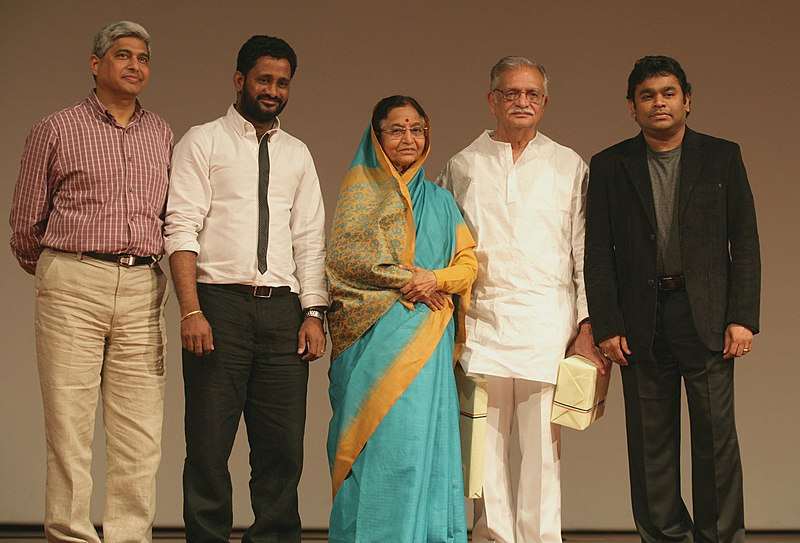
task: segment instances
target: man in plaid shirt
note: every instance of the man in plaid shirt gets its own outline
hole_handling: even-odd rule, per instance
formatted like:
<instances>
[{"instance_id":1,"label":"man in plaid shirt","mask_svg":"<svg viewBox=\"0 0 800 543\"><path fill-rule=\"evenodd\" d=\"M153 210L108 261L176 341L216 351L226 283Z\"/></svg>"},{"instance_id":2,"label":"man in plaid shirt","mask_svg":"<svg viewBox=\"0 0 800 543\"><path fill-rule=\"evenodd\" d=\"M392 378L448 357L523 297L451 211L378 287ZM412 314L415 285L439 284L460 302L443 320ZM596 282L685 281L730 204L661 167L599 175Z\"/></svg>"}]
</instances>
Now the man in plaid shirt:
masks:
<instances>
[{"instance_id":1,"label":"man in plaid shirt","mask_svg":"<svg viewBox=\"0 0 800 543\"><path fill-rule=\"evenodd\" d=\"M167 295L167 282L157 263L163 251L162 228L173 136L167 122L141 107L137 99L149 79L150 37L144 27L124 20L103 28L95 38L89 64L97 86L82 102L42 119L32 130L26 142L11 212L11 249L24 270L35 275L35 327L39 375L44 406L47 458L45 530L48 542L100 542L90 518L92 442L98 390L102 395L107 458L103 528L105 541L148 542L155 511L155 477L161 454L161 432L164 395L165 326L162 311Z\"/></svg>"}]
</instances>

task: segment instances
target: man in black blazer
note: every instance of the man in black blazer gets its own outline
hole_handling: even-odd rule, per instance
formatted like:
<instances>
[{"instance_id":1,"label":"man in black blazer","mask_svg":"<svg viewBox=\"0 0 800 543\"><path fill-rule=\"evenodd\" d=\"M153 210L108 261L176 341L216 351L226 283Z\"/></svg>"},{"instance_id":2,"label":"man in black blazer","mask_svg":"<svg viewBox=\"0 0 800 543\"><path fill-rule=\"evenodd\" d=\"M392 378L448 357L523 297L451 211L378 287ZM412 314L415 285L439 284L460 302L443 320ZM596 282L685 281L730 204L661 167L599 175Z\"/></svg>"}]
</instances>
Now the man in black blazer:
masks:
<instances>
[{"instance_id":1,"label":"man in black blazer","mask_svg":"<svg viewBox=\"0 0 800 543\"><path fill-rule=\"evenodd\" d=\"M641 134L598 153L591 161L586 220L585 283L594 337L605 356L621 366L625 401L629 464L634 519L643 542L744 542L742 474L734 417L734 359L750 353L759 326L760 258L754 203L739 148L737 144L695 132L685 126L691 107L691 88L679 63L669 57L645 57L637 62L629 77L627 100ZM693 520L680 494L680 379L684 379L691 425Z\"/></svg>"}]
</instances>

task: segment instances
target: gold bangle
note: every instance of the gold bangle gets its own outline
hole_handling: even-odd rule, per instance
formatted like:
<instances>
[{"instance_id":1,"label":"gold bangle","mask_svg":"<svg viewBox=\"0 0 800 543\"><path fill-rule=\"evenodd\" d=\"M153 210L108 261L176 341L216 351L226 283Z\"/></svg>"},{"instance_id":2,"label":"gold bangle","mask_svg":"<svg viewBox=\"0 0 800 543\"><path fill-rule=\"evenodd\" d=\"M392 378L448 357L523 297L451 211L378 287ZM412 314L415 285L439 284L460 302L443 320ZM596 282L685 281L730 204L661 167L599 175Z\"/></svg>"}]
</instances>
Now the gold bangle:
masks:
<instances>
[{"instance_id":1,"label":"gold bangle","mask_svg":"<svg viewBox=\"0 0 800 543\"><path fill-rule=\"evenodd\" d=\"M203 314L203 310L195 310L190 312L180 317L180 322L184 321L190 317L195 316L193 315Z\"/></svg>"}]
</instances>

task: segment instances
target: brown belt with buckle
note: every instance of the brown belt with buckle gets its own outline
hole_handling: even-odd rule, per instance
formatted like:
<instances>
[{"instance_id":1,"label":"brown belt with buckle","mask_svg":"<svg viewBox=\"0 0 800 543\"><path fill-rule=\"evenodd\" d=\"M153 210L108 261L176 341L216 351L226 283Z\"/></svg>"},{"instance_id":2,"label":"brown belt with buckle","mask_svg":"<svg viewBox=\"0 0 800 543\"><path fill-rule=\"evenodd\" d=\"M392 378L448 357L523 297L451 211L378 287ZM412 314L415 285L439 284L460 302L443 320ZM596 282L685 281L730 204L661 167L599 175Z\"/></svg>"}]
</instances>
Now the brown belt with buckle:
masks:
<instances>
[{"instance_id":1,"label":"brown belt with buckle","mask_svg":"<svg viewBox=\"0 0 800 543\"><path fill-rule=\"evenodd\" d=\"M666 292L676 292L685 290L685 280L683 275L676 275L672 276L659 277L658 284L659 291Z\"/></svg>"},{"instance_id":2,"label":"brown belt with buckle","mask_svg":"<svg viewBox=\"0 0 800 543\"><path fill-rule=\"evenodd\" d=\"M241 293L251 295L258 298L270 298L274 296L280 296L288 294L291 292L291 288L287 286L269 287L271 286L258 286L242 284L217 284L216 286L222 287L231 290Z\"/></svg>"},{"instance_id":3,"label":"brown belt with buckle","mask_svg":"<svg viewBox=\"0 0 800 543\"><path fill-rule=\"evenodd\" d=\"M95 259L115 263L124 267L129 267L145 265L151 265L159 260L161 256L149 256L143 257L130 254L115 254L101 253L89 251L75 252L52 248L54 251L68 254L77 255L78 257L85 256Z\"/></svg>"}]
</instances>

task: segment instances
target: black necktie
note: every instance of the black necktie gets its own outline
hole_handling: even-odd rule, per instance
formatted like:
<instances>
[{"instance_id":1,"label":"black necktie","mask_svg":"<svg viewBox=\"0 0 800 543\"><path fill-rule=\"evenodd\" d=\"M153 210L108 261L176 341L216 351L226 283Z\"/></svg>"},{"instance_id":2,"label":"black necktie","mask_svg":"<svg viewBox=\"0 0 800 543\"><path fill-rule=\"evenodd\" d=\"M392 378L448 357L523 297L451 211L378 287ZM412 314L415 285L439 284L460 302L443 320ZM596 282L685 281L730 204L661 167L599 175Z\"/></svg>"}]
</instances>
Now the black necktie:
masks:
<instances>
[{"instance_id":1,"label":"black necktie","mask_svg":"<svg viewBox=\"0 0 800 543\"><path fill-rule=\"evenodd\" d=\"M262 138L259 147L259 187L258 191L259 197L258 243L257 252L257 260L259 273L265 273L267 269L268 230L269 222L268 191L270 166L268 145L269 135L265 134Z\"/></svg>"}]
</instances>

